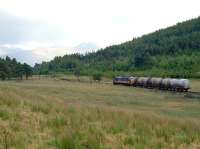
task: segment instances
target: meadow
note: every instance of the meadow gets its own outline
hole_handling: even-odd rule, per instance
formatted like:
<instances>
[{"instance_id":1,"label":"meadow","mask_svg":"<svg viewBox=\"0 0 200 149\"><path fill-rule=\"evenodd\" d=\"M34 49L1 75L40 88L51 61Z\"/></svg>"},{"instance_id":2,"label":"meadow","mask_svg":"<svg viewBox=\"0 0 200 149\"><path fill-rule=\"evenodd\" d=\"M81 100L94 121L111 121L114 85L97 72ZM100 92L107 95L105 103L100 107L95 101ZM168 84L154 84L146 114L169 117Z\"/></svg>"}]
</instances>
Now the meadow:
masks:
<instances>
[{"instance_id":1,"label":"meadow","mask_svg":"<svg viewBox=\"0 0 200 149\"><path fill-rule=\"evenodd\" d=\"M24 81L4 81L0 82L0 149L7 149L11 148L22 149L110 149L123 149L164 148L168 149L177 148L183 149L186 148L200 148L200 99L196 98L190 98L179 93L165 92L161 91L123 86L113 86L107 79L103 83L87 81L87 78L81 78L82 82L77 82L75 78L68 77L60 79L50 78L35 79ZM192 87L194 91L200 91L200 80L192 80Z\"/></svg>"}]
</instances>

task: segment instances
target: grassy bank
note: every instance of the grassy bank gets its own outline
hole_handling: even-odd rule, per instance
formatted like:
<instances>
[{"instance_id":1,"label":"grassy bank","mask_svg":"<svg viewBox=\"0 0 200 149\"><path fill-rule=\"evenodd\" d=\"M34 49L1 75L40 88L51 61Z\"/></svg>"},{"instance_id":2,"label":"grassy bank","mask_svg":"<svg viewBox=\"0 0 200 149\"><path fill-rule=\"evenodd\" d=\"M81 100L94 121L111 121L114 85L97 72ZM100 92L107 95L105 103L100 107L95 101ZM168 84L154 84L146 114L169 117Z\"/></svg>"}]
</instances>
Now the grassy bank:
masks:
<instances>
[{"instance_id":1,"label":"grassy bank","mask_svg":"<svg viewBox=\"0 0 200 149\"><path fill-rule=\"evenodd\" d=\"M5 82L0 82L0 148L39 148L80 149L111 148L115 149L120 148L194 148L200 147L200 103L199 99L186 98L181 94L175 94L167 92L120 86L114 86L110 84L78 82L48 79L42 79L40 80L34 80L18 82L13 81ZM200 82L193 79L192 83L194 90L200 90Z\"/></svg>"}]
</instances>

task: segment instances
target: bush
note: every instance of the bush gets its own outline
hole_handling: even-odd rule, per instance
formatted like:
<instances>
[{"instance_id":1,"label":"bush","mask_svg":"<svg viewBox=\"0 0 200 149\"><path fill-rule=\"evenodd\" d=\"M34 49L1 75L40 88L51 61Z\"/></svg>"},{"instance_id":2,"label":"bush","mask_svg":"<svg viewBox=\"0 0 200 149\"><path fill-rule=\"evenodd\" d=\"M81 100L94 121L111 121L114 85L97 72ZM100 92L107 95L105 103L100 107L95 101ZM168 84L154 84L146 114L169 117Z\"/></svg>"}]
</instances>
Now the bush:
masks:
<instances>
[{"instance_id":1,"label":"bush","mask_svg":"<svg viewBox=\"0 0 200 149\"><path fill-rule=\"evenodd\" d=\"M7 75L5 72L1 71L0 72L0 76L1 80L5 80Z\"/></svg>"},{"instance_id":2,"label":"bush","mask_svg":"<svg viewBox=\"0 0 200 149\"><path fill-rule=\"evenodd\" d=\"M93 79L93 80L97 81L101 81L102 78L102 74L100 73L95 73L92 75Z\"/></svg>"}]
</instances>

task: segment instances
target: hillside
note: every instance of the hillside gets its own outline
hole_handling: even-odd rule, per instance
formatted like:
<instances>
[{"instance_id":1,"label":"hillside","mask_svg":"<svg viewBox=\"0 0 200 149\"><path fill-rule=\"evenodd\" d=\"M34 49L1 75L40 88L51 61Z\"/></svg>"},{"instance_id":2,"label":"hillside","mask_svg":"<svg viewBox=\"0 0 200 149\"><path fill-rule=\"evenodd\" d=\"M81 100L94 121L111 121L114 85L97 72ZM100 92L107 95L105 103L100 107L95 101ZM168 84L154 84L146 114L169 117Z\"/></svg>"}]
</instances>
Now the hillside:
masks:
<instances>
[{"instance_id":1,"label":"hillside","mask_svg":"<svg viewBox=\"0 0 200 149\"><path fill-rule=\"evenodd\" d=\"M90 53L85 54L87 55L78 54L66 55L62 57L55 57L52 61L48 62L44 62L41 64L36 64L34 68L35 73L45 74L58 72L71 73L77 70L82 74L90 74L96 72L100 72L107 76L111 76L119 74L130 74L141 75L171 77L182 77L195 78L200 77L200 33L200 17L195 19L194 19L177 24L171 27L154 32L132 40L119 45L115 45L101 49L96 52Z\"/></svg>"}]
</instances>

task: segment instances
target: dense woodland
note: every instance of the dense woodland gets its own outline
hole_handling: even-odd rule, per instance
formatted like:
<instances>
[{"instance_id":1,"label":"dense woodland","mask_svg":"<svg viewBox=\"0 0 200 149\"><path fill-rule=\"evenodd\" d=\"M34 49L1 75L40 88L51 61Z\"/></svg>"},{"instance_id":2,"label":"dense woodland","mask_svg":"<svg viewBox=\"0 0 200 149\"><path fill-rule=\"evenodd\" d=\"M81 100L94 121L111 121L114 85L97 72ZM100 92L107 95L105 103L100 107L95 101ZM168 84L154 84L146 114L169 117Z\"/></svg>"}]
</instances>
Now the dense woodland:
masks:
<instances>
[{"instance_id":1,"label":"dense woodland","mask_svg":"<svg viewBox=\"0 0 200 149\"><path fill-rule=\"evenodd\" d=\"M11 59L11 58L7 56L5 59L0 58L0 78L1 80L12 79L18 79L22 80L24 76L27 80L28 78L28 77L32 75L33 73L32 67L27 64L26 63L22 64L18 62L17 62L15 58Z\"/></svg>"},{"instance_id":2,"label":"dense woodland","mask_svg":"<svg viewBox=\"0 0 200 149\"><path fill-rule=\"evenodd\" d=\"M62 57L55 57L52 61L48 62L44 62L41 64L36 64L34 67L34 74L39 74L71 73L89 75L96 73L100 73L106 76L110 76L127 74L142 76L151 76L174 77L188 77L199 78L200 76L200 18L196 18L185 22L179 23L174 26L151 33L124 43L119 45L115 45L101 49L96 52L88 53L84 55L76 54L66 55ZM15 77L20 78L24 75L28 76L32 73L30 67L26 64L20 64L14 59L11 60L8 56L6 59L0 59L0 77L3 79ZM28 68L28 72L25 70Z\"/></svg>"},{"instance_id":3,"label":"dense woodland","mask_svg":"<svg viewBox=\"0 0 200 149\"><path fill-rule=\"evenodd\" d=\"M119 45L115 45L108 47L104 49L101 49L96 52L88 53L84 55L76 54L66 55L62 57L55 57L52 61L48 62L44 62L41 64L36 64L34 68L35 73L45 74L49 74L58 72L65 73L69 73L80 72L80 74L89 75L98 72L111 77L115 75L123 74L129 75L127 74L142 76L151 76L174 77L184 77L189 78L191 77L196 78L200 77L200 18L196 18L185 22L179 23L174 26L165 29L159 30L155 32L132 40Z\"/></svg>"}]
</instances>

